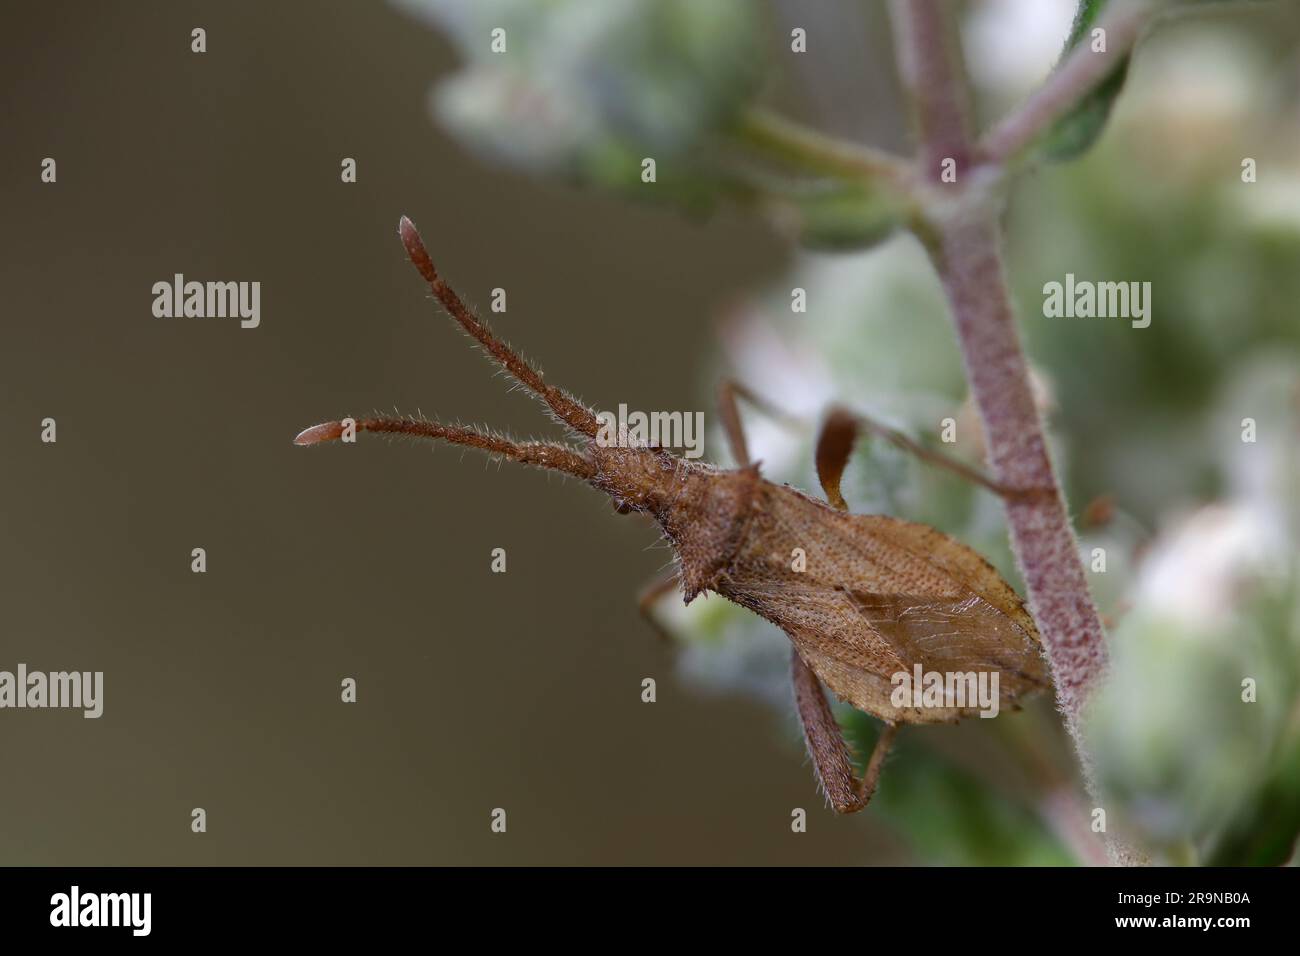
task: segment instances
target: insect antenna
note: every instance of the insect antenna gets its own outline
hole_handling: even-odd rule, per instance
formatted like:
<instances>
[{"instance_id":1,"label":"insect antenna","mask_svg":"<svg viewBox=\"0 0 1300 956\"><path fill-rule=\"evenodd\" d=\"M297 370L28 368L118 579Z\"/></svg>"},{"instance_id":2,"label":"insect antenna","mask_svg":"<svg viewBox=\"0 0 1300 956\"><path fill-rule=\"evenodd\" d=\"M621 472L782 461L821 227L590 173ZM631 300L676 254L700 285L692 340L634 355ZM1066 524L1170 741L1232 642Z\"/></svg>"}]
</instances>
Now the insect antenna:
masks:
<instances>
[{"instance_id":1,"label":"insect antenna","mask_svg":"<svg viewBox=\"0 0 1300 956\"><path fill-rule=\"evenodd\" d=\"M559 444L546 442L519 442L466 427L446 425L418 418L394 417L355 420L355 430L445 441L454 444L473 447L510 460L562 472L586 480L592 479L596 471L589 460L574 449ZM294 440L295 445L312 445L343 438L347 431L347 424L336 421L319 424L303 430Z\"/></svg>"},{"instance_id":2,"label":"insect antenna","mask_svg":"<svg viewBox=\"0 0 1300 956\"><path fill-rule=\"evenodd\" d=\"M543 400L560 420L582 436L595 437L599 430L599 423L593 412L564 390L544 382L542 373L515 352L474 315L458 295L437 272L416 228L409 218L402 216L399 225L399 235L413 264L429 284L431 291L447 311L509 374Z\"/></svg>"}]
</instances>

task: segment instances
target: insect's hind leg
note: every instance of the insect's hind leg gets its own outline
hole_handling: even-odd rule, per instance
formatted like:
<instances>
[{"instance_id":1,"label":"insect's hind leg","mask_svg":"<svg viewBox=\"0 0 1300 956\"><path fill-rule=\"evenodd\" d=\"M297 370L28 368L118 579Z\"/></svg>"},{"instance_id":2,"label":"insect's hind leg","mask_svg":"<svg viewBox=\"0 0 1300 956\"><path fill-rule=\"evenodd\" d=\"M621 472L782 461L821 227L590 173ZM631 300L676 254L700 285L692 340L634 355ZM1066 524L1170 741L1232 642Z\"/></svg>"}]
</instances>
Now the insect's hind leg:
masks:
<instances>
[{"instance_id":1,"label":"insect's hind leg","mask_svg":"<svg viewBox=\"0 0 1300 956\"><path fill-rule=\"evenodd\" d=\"M796 705L803 728L807 747L823 789L837 813L854 813L866 807L875 792L884 760L891 747L898 728L898 724L886 723L876 743L860 781L855 776L850 751L818 678L794 649L792 653L792 680Z\"/></svg>"},{"instance_id":2,"label":"insect's hind leg","mask_svg":"<svg viewBox=\"0 0 1300 956\"><path fill-rule=\"evenodd\" d=\"M1053 493L1050 489L1016 488L999 483L976 468L958 459L928 448L903 433L867 416L839 406L832 406L821 426L817 443L816 461L818 473L829 503L844 511L848 507L839 490L840 481L859 433L866 432L879 436L899 448L930 464L940 467L1005 498L1028 498ZM808 423L781 411L740 382L729 378L721 382L718 391L719 412L732 456L740 468L752 464L739 411L738 399L742 399L774 420L796 429L808 427Z\"/></svg>"},{"instance_id":3,"label":"insect's hind leg","mask_svg":"<svg viewBox=\"0 0 1300 956\"><path fill-rule=\"evenodd\" d=\"M829 502L845 511L847 507L839 493L839 482L859 432L864 431L878 436L921 460L944 469L1005 498L1031 498L1055 493L1052 489L1018 488L1002 484L971 465L922 445L905 434L869 417L835 405L829 411L821 429L817 446L817 469Z\"/></svg>"},{"instance_id":4,"label":"insect's hind leg","mask_svg":"<svg viewBox=\"0 0 1300 956\"><path fill-rule=\"evenodd\" d=\"M833 407L830 411L819 432L815 450L815 464L819 480L828 502L834 507L847 512L848 506L841 493L840 486L844 470L851 456L858 429L857 419L850 413L840 407Z\"/></svg>"}]
</instances>

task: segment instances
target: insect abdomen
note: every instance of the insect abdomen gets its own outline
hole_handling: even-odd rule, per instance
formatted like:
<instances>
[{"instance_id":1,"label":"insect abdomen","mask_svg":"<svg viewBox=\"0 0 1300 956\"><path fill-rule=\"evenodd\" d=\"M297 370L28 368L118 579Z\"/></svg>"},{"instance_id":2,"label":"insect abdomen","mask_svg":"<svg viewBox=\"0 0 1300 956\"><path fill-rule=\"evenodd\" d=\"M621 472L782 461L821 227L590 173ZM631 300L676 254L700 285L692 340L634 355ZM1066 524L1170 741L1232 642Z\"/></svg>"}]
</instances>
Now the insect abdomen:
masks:
<instances>
[{"instance_id":1,"label":"insect abdomen","mask_svg":"<svg viewBox=\"0 0 1300 956\"><path fill-rule=\"evenodd\" d=\"M996 672L999 706L1014 707L1019 697L1048 684L1034 623L1013 591L981 555L933 528L882 516L849 515L789 488L763 482L756 493L753 515L743 541L715 590L781 627L819 678L841 698L861 710L890 721L913 723L948 722L986 709L951 697L953 706L914 706L910 694L902 706L895 695L904 672L911 681L918 674L983 675L987 682Z\"/></svg>"}]
</instances>

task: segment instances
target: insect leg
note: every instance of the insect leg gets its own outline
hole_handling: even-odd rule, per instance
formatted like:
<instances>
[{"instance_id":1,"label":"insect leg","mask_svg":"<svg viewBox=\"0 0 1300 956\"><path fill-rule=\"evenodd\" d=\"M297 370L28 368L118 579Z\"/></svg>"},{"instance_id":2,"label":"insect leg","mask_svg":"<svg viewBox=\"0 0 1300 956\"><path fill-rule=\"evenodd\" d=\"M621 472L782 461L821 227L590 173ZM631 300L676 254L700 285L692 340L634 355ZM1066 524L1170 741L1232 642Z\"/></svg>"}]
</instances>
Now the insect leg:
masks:
<instances>
[{"instance_id":1,"label":"insect leg","mask_svg":"<svg viewBox=\"0 0 1300 956\"><path fill-rule=\"evenodd\" d=\"M1004 497L1022 498L1054 493L1051 489L1017 488L1005 485L986 475L978 469L958 459L925 447L905 434L866 416L835 406L829 411L818 445L818 468L820 477L822 464L822 442L830 435L832 457L838 461L839 471L835 473L835 495L838 496L838 479L850 453L858 431L865 431L883 438L903 450L930 464L938 466ZM831 493L827 487L828 500L837 507L845 507Z\"/></svg>"},{"instance_id":2,"label":"insect leg","mask_svg":"<svg viewBox=\"0 0 1300 956\"><path fill-rule=\"evenodd\" d=\"M817 446L818 473L830 504L847 511L847 505L839 491L839 483L859 432L863 431L877 435L926 462L948 470L1003 497L1028 498L1053 493L1051 489L1017 488L1002 484L961 460L927 448L903 433L871 418L839 406L832 406L821 428ZM795 429L807 427L800 419L781 411L743 384L732 379L723 379L718 390L719 409L732 454L739 466L747 466L750 462L737 400L743 399L768 416Z\"/></svg>"},{"instance_id":3,"label":"insect leg","mask_svg":"<svg viewBox=\"0 0 1300 956\"><path fill-rule=\"evenodd\" d=\"M666 642L672 642L672 634L658 621L653 612L654 605L661 599L678 588L678 575L674 573L660 580L651 582L642 589L638 597L638 609L640 613L655 631L659 638Z\"/></svg>"},{"instance_id":4,"label":"insect leg","mask_svg":"<svg viewBox=\"0 0 1300 956\"><path fill-rule=\"evenodd\" d=\"M837 813L858 812L867 805L875 791L884 759L892 745L899 725L886 723L876 743L860 781L855 778L850 752L817 677L794 650L792 654L792 679L796 704L804 731L807 748L813 760L820 783Z\"/></svg>"},{"instance_id":5,"label":"insect leg","mask_svg":"<svg viewBox=\"0 0 1300 956\"><path fill-rule=\"evenodd\" d=\"M739 414L738 399L742 399L773 419L796 428L801 426L795 418L782 412L741 383L731 378L721 380L717 395L719 411L732 455L738 467L745 467L751 464L742 422Z\"/></svg>"},{"instance_id":6,"label":"insect leg","mask_svg":"<svg viewBox=\"0 0 1300 956\"><path fill-rule=\"evenodd\" d=\"M840 490L842 475L851 454L858 430L857 418L842 408L833 407L824 422L818 437L815 453L815 462L819 480L829 503L834 507L847 511L848 506Z\"/></svg>"}]
</instances>

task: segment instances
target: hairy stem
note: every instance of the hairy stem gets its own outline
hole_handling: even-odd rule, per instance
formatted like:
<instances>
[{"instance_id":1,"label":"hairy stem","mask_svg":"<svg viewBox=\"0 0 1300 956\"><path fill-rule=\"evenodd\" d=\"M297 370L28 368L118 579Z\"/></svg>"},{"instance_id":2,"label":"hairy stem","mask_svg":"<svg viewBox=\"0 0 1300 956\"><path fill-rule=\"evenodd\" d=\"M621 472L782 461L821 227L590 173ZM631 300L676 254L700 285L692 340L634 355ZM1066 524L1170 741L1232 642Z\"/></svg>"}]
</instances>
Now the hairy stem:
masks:
<instances>
[{"instance_id":1,"label":"hairy stem","mask_svg":"<svg viewBox=\"0 0 1300 956\"><path fill-rule=\"evenodd\" d=\"M982 160L994 163L1007 163L1016 159L1036 138L1064 116L1123 62L1156 8L1150 0L1114 0L1095 27L1105 30L1106 52L1094 52L1089 37L1084 37L1056 68L1043 85L1024 104L993 127L982 140L979 150Z\"/></svg>"},{"instance_id":2,"label":"hairy stem","mask_svg":"<svg viewBox=\"0 0 1300 956\"><path fill-rule=\"evenodd\" d=\"M967 89L954 28L943 0L891 0L891 14L899 72L903 87L912 107L922 178L937 181L943 160L954 159L959 169L966 170L971 149Z\"/></svg>"},{"instance_id":3,"label":"hairy stem","mask_svg":"<svg viewBox=\"0 0 1300 956\"><path fill-rule=\"evenodd\" d=\"M1040 418L1031 391L1028 366L1020 343L1001 258L999 208L988 185L968 167L972 153L964 72L956 54L949 13L943 0L894 0L892 6L903 84L911 93L918 137L921 173L935 194L924 236L950 304L969 384L983 422L990 463L998 482L1011 487L1051 489L1049 494L1005 498L1011 543L1025 582L1030 608L1046 646L1059 708L1078 755L1082 777L1092 799L1098 799L1093 763L1081 726L1088 702L1104 679L1109 661L1103 628L1088 589L1086 575L1051 462ZM1141 855L1113 841L1109 849L1115 862L1138 863ZM939 175L942 160L956 159L957 183L943 183Z\"/></svg>"},{"instance_id":4,"label":"hairy stem","mask_svg":"<svg viewBox=\"0 0 1300 956\"><path fill-rule=\"evenodd\" d=\"M945 223L939 227L933 253L953 314L970 387L982 417L990 464L1000 483L1014 487L1053 488L1053 494L1007 499L1006 508L1013 546L1023 574L1031 606L1048 651L1059 706L1084 763L1085 779L1091 780L1091 763L1078 725L1085 706L1105 675L1107 656L1104 632L1089 593L1085 573L1051 463L1029 379L1001 262L999 229L994 211L983 211L967 219Z\"/></svg>"}]
</instances>

